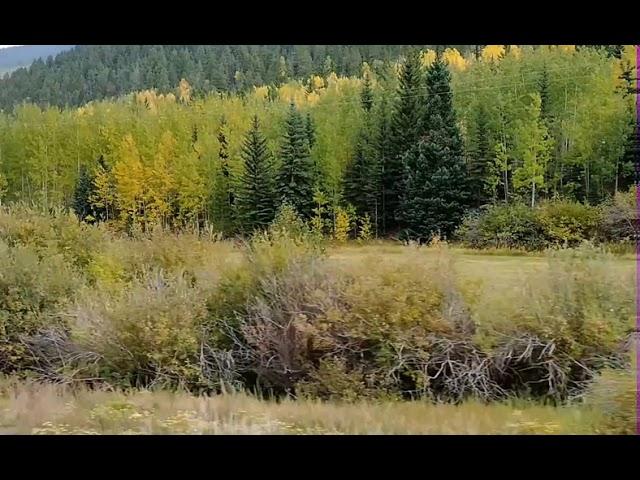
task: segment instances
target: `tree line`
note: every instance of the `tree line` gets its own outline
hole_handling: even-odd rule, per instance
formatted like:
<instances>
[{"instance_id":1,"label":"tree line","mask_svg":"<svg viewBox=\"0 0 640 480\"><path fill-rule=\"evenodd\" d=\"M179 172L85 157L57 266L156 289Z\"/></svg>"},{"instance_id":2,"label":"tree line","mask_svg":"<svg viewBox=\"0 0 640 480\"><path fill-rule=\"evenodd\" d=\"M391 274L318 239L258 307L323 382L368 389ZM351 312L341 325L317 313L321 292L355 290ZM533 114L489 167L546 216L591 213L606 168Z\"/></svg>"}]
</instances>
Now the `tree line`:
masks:
<instances>
[{"instance_id":1,"label":"tree line","mask_svg":"<svg viewBox=\"0 0 640 480\"><path fill-rule=\"evenodd\" d=\"M228 92L244 92L256 85L279 85L291 79L303 79L313 75L327 76L332 71L341 76L359 75L362 62L367 62L376 68L382 68L385 62L393 61L413 47L408 45L96 45L92 46L78 46L72 50L46 59L39 59L29 67L20 69L0 80L0 108L7 110L24 101L33 102L40 105L79 106L87 102L116 96L139 90L155 89L163 93L170 92L183 77L191 84L197 96L211 91ZM456 46L465 53L473 46Z\"/></svg>"},{"instance_id":2,"label":"tree line","mask_svg":"<svg viewBox=\"0 0 640 480\"><path fill-rule=\"evenodd\" d=\"M559 197L597 204L633 182L635 64L632 49L623 47L618 58L601 49L579 49L571 46L527 47L491 45L465 55L456 49L412 49L399 61L378 69L364 62L357 76L345 77L332 73L256 87L242 95L199 95L186 79L170 92L146 90L108 101L94 102L77 109L41 108L28 103L0 116L0 189L9 201L24 200L48 207L76 203L77 212L94 220L118 221L125 228L162 223L168 226L209 224L225 233L245 232L267 224L284 200L321 231L371 231L375 235L403 234L415 237L451 234L467 210L496 202L525 202L530 205Z\"/></svg>"}]
</instances>

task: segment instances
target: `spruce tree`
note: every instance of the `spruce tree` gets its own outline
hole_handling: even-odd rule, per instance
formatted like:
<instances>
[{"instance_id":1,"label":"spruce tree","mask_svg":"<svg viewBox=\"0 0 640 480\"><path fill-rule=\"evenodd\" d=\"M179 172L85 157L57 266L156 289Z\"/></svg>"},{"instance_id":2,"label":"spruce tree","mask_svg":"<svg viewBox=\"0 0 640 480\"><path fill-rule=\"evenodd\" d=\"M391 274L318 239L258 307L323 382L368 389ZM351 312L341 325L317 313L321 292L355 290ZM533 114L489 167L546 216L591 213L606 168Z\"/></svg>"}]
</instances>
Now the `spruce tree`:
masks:
<instances>
[{"instance_id":1,"label":"spruce tree","mask_svg":"<svg viewBox=\"0 0 640 480\"><path fill-rule=\"evenodd\" d=\"M367 72L364 76L363 86L361 92L361 103L363 108L367 114L370 112L373 106L373 93L371 85L370 75Z\"/></svg>"},{"instance_id":2,"label":"spruce tree","mask_svg":"<svg viewBox=\"0 0 640 480\"><path fill-rule=\"evenodd\" d=\"M484 105L480 105L476 117L472 151L470 152L469 165L469 175L473 193L473 205L480 206L489 200L486 181L493 152L492 153L490 134L486 109Z\"/></svg>"},{"instance_id":3,"label":"spruce tree","mask_svg":"<svg viewBox=\"0 0 640 480\"><path fill-rule=\"evenodd\" d=\"M391 126L391 118L389 108L389 104L385 95L383 95L377 107L376 126L374 141L375 155L376 159L377 193L377 202L378 208L377 215L373 219L376 223L377 228L383 232L387 232L386 223L386 206L385 201L387 197L385 193L385 185L384 181L385 175L385 167L388 163L392 151Z\"/></svg>"},{"instance_id":4,"label":"spruce tree","mask_svg":"<svg viewBox=\"0 0 640 480\"><path fill-rule=\"evenodd\" d=\"M254 116L251 128L245 136L241 156L243 161L244 169L240 178L237 201L237 207L243 229L248 232L260 228L266 228L273 219L275 214L275 194L272 169L266 140L261 132L258 117Z\"/></svg>"},{"instance_id":5,"label":"spruce tree","mask_svg":"<svg viewBox=\"0 0 640 480\"><path fill-rule=\"evenodd\" d=\"M410 238L428 239L437 233L449 237L459 224L470 201L470 186L464 161L461 136L457 126L452 101L449 72L446 66L440 59L436 59L428 69L426 81L427 85L427 98L424 121L426 132L424 136L414 144L403 157L405 164L405 189L403 193L400 217Z\"/></svg>"},{"instance_id":6,"label":"spruce tree","mask_svg":"<svg viewBox=\"0 0 640 480\"><path fill-rule=\"evenodd\" d=\"M539 82L539 88L541 100L541 117L545 123L549 123L551 119L550 104L550 90L549 77L546 65L543 68Z\"/></svg>"},{"instance_id":7,"label":"spruce tree","mask_svg":"<svg viewBox=\"0 0 640 480\"><path fill-rule=\"evenodd\" d=\"M81 165L80 172L75 187L73 196L72 205L73 210L80 220L83 221L89 216L94 218L92 206L90 200L94 189L93 184L93 178L85 165Z\"/></svg>"},{"instance_id":8,"label":"spruce tree","mask_svg":"<svg viewBox=\"0 0 640 480\"><path fill-rule=\"evenodd\" d=\"M385 160L383 182L384 191L385 221L387 231L393 230L398 226L400 198L404 189L403 182L404 167L403 160L404 153L417 141L423 130L423 102L424 97L420 56L418 51L412 51L403 65L399 81L398 95L397 103L391 121L391 150Z\"/></svg>"},{"instance_id":9,"label":"spruce tree","mask_svg":"<svg viewBox=\"0 0 640 480\"><path fill-rule=\"evenodd\" d=\"M294 104L291 104L289 114L286 120L285 130L280 153L280 167L277 177L277 189L281 201L291 204L303 218L310 218L314 206L313 199L314 185L315 181L314 174L315 167L310 157L309 143L305 123L301 115L297 110Z\"/></svg>"}]
</instances>

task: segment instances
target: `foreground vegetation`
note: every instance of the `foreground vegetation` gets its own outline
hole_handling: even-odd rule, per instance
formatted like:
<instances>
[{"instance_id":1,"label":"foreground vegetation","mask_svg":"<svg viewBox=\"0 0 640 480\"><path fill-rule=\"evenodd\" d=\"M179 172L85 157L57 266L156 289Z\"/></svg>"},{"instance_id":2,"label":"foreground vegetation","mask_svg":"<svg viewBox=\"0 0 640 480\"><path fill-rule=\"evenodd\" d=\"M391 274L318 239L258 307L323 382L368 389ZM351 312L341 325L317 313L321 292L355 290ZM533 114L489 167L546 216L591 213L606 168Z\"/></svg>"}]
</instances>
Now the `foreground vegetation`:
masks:
<instances>
[{"instance_id":1,"label":"foreground vegetation","mask_svg":"<svg viewBox=\"0 0 640 480\"><path fill-rule=\"evenodd\" d=\"M190 395L183 392L137 390L125 392L100 389L72 388L65 386L0 379L0 434L29 434L52 435L85 434L311 434L613 434L635 434L635 381L632 375L608 372L594 385L583 403L559 407L546 406L522 401L487 404L476 401L468 401L460 405L434 404L418 402L363 401L352 403L285 399L280 402L263 400L241 393L230 393L211 397Z\"/></svg>"},{"instance_id":2,"label":"foreground vegetation","mask_svg":"<svg viewBox=\"0 0 640 480\"><path fill-rule=\"evenodd\" d=\"M269 396L348 401L370 400L421 399L459 403L469 399L496 401L517 398L562 402L582 396L592 380L602 368L629 369L634 307L633 263L588 246L547 252L546 258L484 259L493 271L477 266L478 257L465 257L443 244L427 248L387 247L333 248L315 235L289 210L283 210L269 230L238 246L198 233L177 235L159 231L133 238L110 233L102 226L89 226L66 214L50 217L23 208L0 211L0 369L2 373L72 385L120 388L182 388L195 393L246 390ZM513 272L514 262L535 267L520 273Z\"/></svg>"}]
</instances>

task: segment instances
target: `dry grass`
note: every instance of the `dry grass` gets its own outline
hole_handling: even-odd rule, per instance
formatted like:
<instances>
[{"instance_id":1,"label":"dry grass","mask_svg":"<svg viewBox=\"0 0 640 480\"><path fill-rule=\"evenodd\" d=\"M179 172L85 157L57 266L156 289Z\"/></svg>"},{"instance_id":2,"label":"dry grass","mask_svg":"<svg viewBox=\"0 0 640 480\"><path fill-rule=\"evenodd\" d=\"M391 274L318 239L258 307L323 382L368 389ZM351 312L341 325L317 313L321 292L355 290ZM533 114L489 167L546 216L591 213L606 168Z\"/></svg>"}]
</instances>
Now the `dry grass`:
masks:
<instances>
[{"instance_id":1,"label":"dry grass","mask_svg":"<svg viewBox=\"0 0 640 480\"><path fill-rule=\"evenodd\" d=\"M197 397L183 393L139 391L128 393L81 389L72 391L66 387L4 380L0 388L0 433L9 434L586 434L595 433L594 423L598 418L598 412L584 407L554 407L529 404L485 404L470 402L459 405L430 404L423 402L363 402L348 404L287 400L278 403L255 398L245 394L230 394L211 397Z\"/></svg>"}]
</instances>

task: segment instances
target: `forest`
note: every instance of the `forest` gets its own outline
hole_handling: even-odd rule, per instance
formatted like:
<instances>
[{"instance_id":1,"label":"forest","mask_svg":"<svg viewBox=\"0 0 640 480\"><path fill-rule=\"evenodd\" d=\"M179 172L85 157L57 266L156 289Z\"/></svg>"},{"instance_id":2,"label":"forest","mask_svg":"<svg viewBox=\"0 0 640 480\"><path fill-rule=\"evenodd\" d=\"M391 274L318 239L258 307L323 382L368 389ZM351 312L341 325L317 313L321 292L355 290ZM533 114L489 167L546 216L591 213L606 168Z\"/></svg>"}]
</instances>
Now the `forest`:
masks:
<instances>
[{"instance_id":1,"label":"forest","mask_svg":"<svg viewBox=\"0 0 640 480\"><path fill-rule=\"evenodd\" d=\"M633 184L636 144L633 85L634 65L631 48L622 48L619 59L601 48L486 46L475 56L447 47L438 56L434 50L412 50L405 60L374 69L365 61L357 75L343 76L336 72L252 88L248 93L210 93L197 98L189 80L182 79L173 91L146 90L69 109L23 104L0 116L0 193L6 202L25 201L45 208L72 207L83 219L110 221L125 230L148 229L154 224L177 227L207 226L228 236L267 226L282 200L292 204L306 220L314 219L318 231L334 234L339 222L351 237L362 228L375 237L394 235L417 238L451 237L468 212L493 204L523 203L533 208L547 201L574 201L593 206L607 201Z\"/></svg>"},{"instance_id":2,"label":"forest","mask_svg":"<svg viewBox=\"0 0 640 480\"><path fill-rule=\"evenodd\" d=\"M637 236L636 49L632 46L453 46L263 47L234 46L150 47L152 51L208 52L262 65L237 71L258 73L244 84L214 87L178 68L166 84L153 79L112 92L56 87L31 102L16 93L0 116L0 432L45 434L270 433L284 434L403 433L629 434L635 432L635 248ZM40 71L46 83L91 52L141 54L147 48L79 47L1 80L9 83ZM256 60L271 54L275 64L294 68L281 78ZM300 67L306 51L313 62Z\"/></svg>"}]
</instances>

